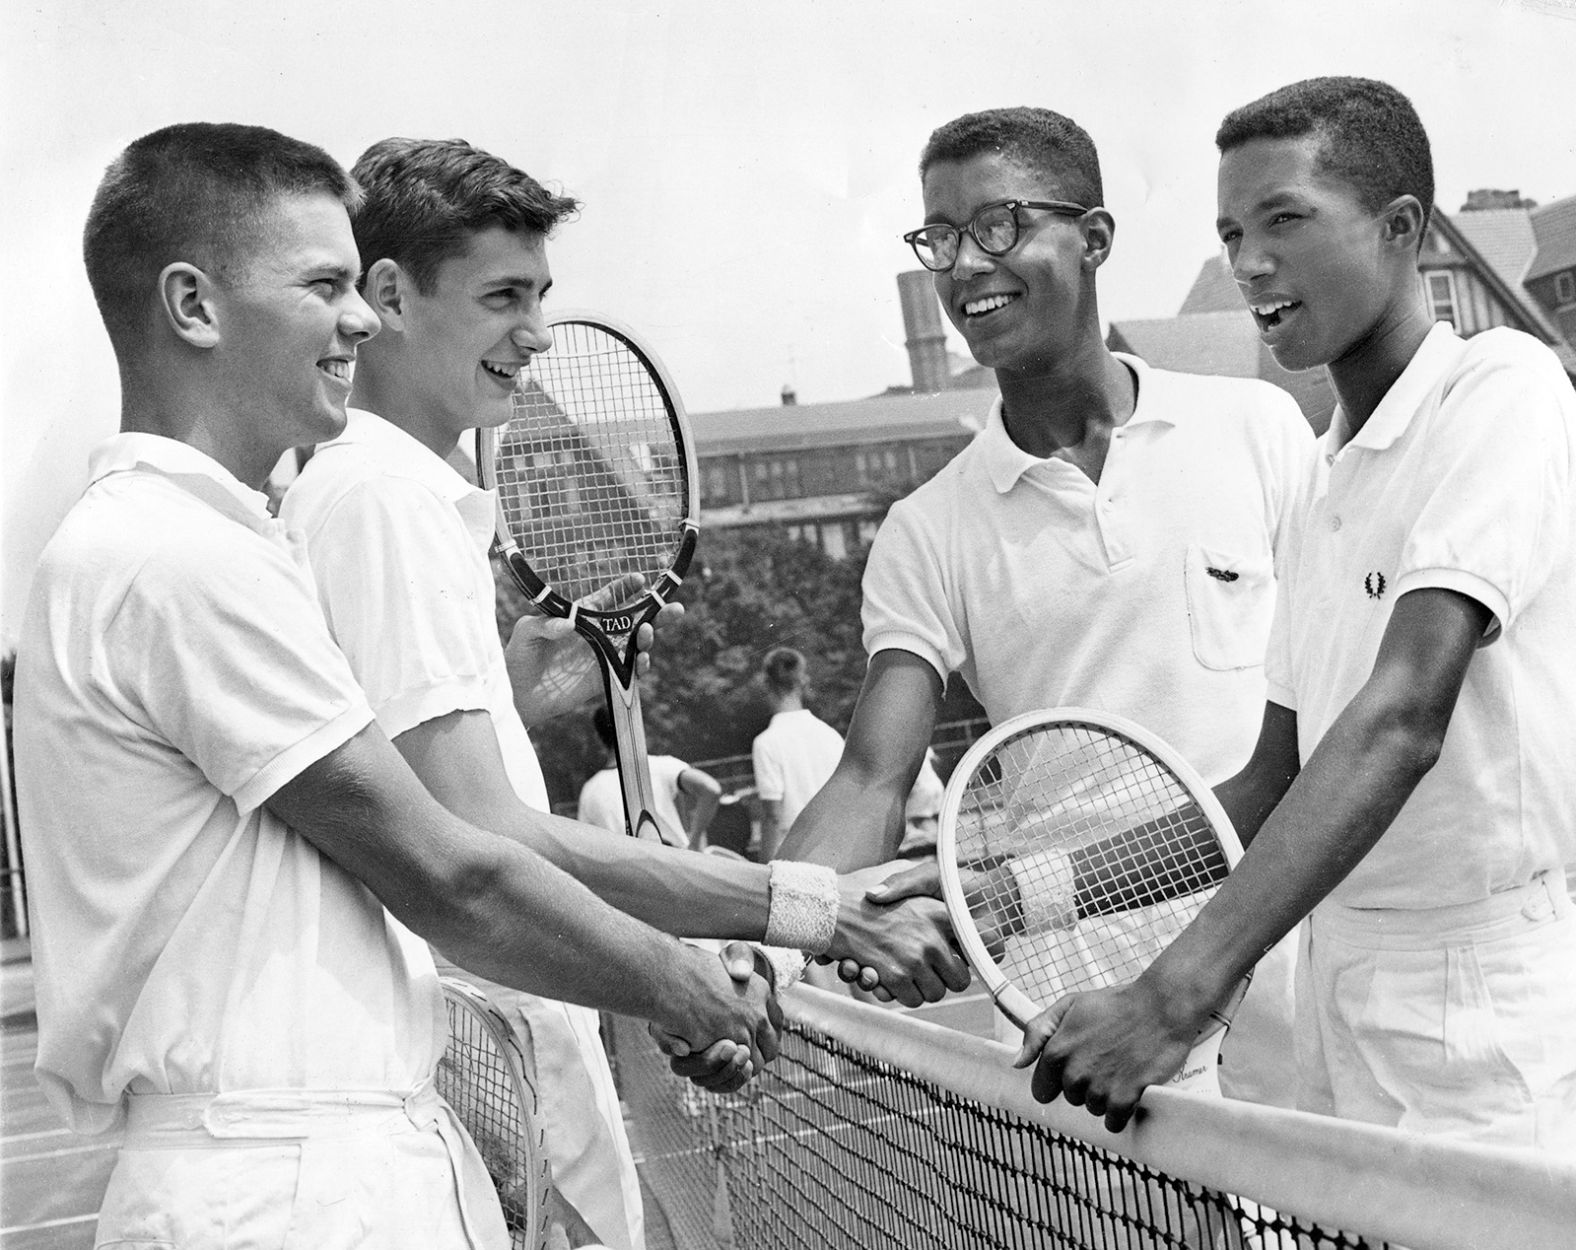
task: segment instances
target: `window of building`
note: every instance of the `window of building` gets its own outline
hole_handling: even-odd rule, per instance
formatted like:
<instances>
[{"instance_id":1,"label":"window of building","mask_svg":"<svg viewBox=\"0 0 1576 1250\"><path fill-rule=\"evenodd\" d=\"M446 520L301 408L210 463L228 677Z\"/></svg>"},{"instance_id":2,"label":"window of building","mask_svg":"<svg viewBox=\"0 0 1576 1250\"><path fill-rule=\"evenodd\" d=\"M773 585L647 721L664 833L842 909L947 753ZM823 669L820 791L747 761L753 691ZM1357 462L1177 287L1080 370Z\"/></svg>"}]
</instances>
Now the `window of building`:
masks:
<instances>
[{"instance_id":1,"label":"window of building","mask_svg":"<svg viewBox=\"0 0 1576 1250\"><path fill-rule=\"evenodd\" d=\"M1562 307L1569 304L1576 303L1576 271L1563 271L1555 275L1555 302Z\"/></svg>"},{"instance_id":2,"label":"window of building","mask_svg":"<svg viewBox=\"0 0 1576 1250\"><path fill-rule=\"evenodd\" d=\"M726 466L720 465L709 465L706 470L706 493L709 502L721 502L728 497L729 474Z\"/></svg>"},{"instance_id":3,"label":"window of building","mask_svg":"<svg viewBox=\"0 0 1576 1250\"><path fill-rule=\"evenodd\" d=\"M1458 332L1461 328L1458 318L1455 275L1446 269L1424 273L1427 294L1434 320L1449 322Z\"/></svg>"}]
</instances>

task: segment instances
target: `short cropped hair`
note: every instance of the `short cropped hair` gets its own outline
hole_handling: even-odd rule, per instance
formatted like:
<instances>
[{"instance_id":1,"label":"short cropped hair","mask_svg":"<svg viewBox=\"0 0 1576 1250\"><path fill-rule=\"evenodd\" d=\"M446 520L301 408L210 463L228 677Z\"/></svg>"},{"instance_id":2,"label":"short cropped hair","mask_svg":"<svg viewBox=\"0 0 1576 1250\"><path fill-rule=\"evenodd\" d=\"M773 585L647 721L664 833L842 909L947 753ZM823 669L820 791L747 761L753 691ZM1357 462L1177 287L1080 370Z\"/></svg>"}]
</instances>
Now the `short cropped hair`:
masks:
<instances>
[{"instance_id":1,"label":"short cropped hair","mask_svg":"<svg viewBox=\"0 0 1576 1250\"><path fill-rule=\"evenodd\" d=\"M807 679L805 657L797 650L787 647L778 647L767 653L762 664L762 676L769 690L780 697L803 689Z\"/></svg>"},{"instance_id":2,"label":"short cropped hair","mask_svg":"<svg viewBox=\"0 0 1576 1250\"><path fill-rule=\"evenodd\" d=\"M1375 213L1399 195L1414 195L1423 206L1425 227L1431 215L1434 201L1434 176L1429 139L1412 104L1401 92L1386 83L1357 77L1317 77L1288 85L1227 114L1214 140L1222 155L1255 139L1286 139L1314 135L1320 139L1320 169L1352 185L1364 209Z\"/></svg>"},{"instance_id":3,"label":"short cropped hair","mask_svg":"<svg viewBox=\"0 0 1576 1250\"><path fill-rule=\"evenodd\" d=\"M1030 107L1007 107L966 114L934 130L922 152L919 170L921 177L937 162L960 162L995 152L1054 182L1062 196L1088 207L1102 206L1105 199L1097 149L1086 131L1070 119L1049 109Z\"/></svg>"},{"instance_id":4,"label":"short cropped hair","mask_svg":"<svg viewBox=\"0 0 1576 1250\"><path fill-rule=\"evenodd\" d=\"M322 149L260 126L200 122L172 125L136 139L109 166L97 190L84 228L83 249L88 278L102 317L117 351L133 346L160 272L172 262L187 261L218 279L227 266L239 266L248 256L263 216L273 202L284 195L326 193L354 209L356 187L341 166Z\"/></svg>"},{"instance_id":5,"label":"short cropped hair","mask_svg":"<svg viewBox=\"0 0 1576 1250\"><path fill-rule=\"evenodd\" d=\"M441 263L468 251L472 234L494 226L545 236L580 208L577 200L550 192L528 174L462 140L417 140L395 137L377 142L364 152L350 171L363 191L363 199L351 222L365 269L384 257L395 261L412 276L419 291L431 295Z\"/></svg>"}]
</instances>

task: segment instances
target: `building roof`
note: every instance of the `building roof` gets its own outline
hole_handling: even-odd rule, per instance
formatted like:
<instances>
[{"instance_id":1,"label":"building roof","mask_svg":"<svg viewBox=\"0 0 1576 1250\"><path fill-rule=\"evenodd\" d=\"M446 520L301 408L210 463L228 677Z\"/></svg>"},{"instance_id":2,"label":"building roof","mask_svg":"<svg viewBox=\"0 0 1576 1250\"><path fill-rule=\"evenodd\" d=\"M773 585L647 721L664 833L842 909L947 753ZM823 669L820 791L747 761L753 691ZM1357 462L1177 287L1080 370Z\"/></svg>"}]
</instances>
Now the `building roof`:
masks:
<instances>
[{"instance_id":1,"label":"building roof","mask_svg":"<svg viewBox=\"0 0 1576 1250\"><path fill-rule=\"evenodd\" d=\"M1200 374L1260 379L1273 383L1291 395L1317 434L1327 428L1335 400L1324 370L1316 369L1293 373L1279 366L1261 340L1251 317L1240 304L1234 312L1197 312L1172 318L1112 323L1107 342L1115 349L1131 352L1157 368ZM1217 259L1211 259L1204 268L1223 268Z\"/></svg>"},{"instance_id":2,"label":"building roof","mask_svg":"<svg viewBox=\"0 0 1576 1250\"><path fill-rule=\"evenodd\" d=\"M1126 320L1112 324L1113 345L1131 352L1157 368L1214 375L1250 378L1259 377L1258 334L1251 317L1239 299L1236 311L1195 312L1166 319ZM1120 345L1114 341L1119 335Z\"/></svg>"},{"instance_id":3,"label":"building roof","mask_svg":"<svg viewBox=\"0 0 1576 1250\"><path fill-rule=\"evenodd\" d=\"M1576 196L1570 196L1532 210L1530 214L1532 228L1537 244L1537 251L1526 272L1525 280L1531 281L1563 269L1576 268Z\"/></svg>"},{"instance_id":4,"label":"building roof","mask_svg":"<svg viewBox=\"0 0 1576 1250\"><path fill-rule=\"evenodd\" d=\"M1203 265L1179 311L1180 315L1225 312L1241 312L1245 304L1224 255L1217 254Z\"/></svg>"},{"instance_id":5,"label":"building roof","mask_svg":"<svg viewBox=\"0 0 1576 1250\"><path fill-rule=\"evenodd\" d=\"M831 403L797 404L719 412L689 414L699 453L705 455L859 445L890 440L969 436L984 427L996 390L972 388L921 395L897 395Z\"/></svg>"},{"instance_id":6,"label":"building roof","mask_svg":"<svg viewBox=\"0 0 1576 1250\"><path fill-rule=\"evenodd\" d=\"M1467 211L1451 216L1450 220L1472 245L1487 264L1491 265L1507 282L1520 286L1537 246L1530 215L1526 209L1507 208Z\"/></svg>"}]
</instances>

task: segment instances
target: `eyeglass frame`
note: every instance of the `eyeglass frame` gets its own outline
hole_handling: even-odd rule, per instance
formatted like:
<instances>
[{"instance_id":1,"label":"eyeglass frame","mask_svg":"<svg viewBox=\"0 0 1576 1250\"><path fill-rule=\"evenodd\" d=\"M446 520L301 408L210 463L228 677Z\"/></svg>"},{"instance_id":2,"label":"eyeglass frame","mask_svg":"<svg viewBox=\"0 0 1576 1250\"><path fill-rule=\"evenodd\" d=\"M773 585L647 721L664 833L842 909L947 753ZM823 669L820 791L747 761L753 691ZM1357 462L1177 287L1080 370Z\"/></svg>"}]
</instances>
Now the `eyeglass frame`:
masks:
<instances>
[{"instance_id":1,"label":"eyeglass frame","mask_svg":"<svg viewBox=\"0 0 1576 1250\"><path fill-rule=\"evenodd\" d=\"M956 264L961 251L962 236L967 234L984 255L995 257L1005 256L1017 246L1022 237L1023 229L1017 215L1019 209L1025 208L1046 211L1073 218L1086 216L1094 208L1067 201L1039 201L1010 198L985 204L961 228L946 222L933 222L906 233L901 238L909 245L924 268L933 273L949 272ZM950 264L940 268L932 267L922 255L917 241L920 235L937 228L950 229L958 235L958 250ZM976 228L979 217L1000 207L1009 209L1015 230L1012 242L999 251L990 248L979 238Z\"/></svg>"}]
</instances>

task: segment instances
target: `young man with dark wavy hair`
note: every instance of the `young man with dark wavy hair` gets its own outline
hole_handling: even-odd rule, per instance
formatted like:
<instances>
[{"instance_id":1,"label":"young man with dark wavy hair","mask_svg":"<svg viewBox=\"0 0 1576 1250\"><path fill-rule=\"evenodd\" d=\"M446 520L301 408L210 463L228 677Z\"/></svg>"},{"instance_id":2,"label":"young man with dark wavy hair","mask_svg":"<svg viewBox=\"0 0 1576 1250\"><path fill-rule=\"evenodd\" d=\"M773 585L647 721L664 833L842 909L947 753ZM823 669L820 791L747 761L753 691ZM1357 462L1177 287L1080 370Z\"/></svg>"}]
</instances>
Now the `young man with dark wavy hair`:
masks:
<instances>
[{"instance_id":1,"label":"young man with dark wavy hair","mask_svg":"<svg viewBox=\"0 0 1576 1250\"><path fill-rule=\"evenodd\" d=\"M305 536L323 609L385 732L440 802L476 825L525 843L617 907L673 934L759 939L773 929L772 882L781 870L699 856L553 817L526 727L601 694L590 650L565 622L523 617L505 654L495 627L493 577L487 556L496 508L448 461L465 433L509 420L517 374L552 343L543 303L553 283L547 250L551 232L576 206L502 159L459 140L388 139L369 147L351 170L364 192L352 221L365 269L362 290L385 328L359 360L346 430L321 444L285 496L281 517ZM640 1190L595 1012L546 998L487 987L520 1026L539 1073L547 1149L558 1188L602 1245L637 1250L643 1243ZM947 945L942 912L933 905L913 910L888 927L861 901L859 884L826 874L822 881L832 942L883 967L913 1004L967 981L966 969ZM730 1087L751 1070L745 1049L734 1047L735 1063L703 1078ZM582 681L562 680L576 664Z\"/></svg>"}]
</instances>

